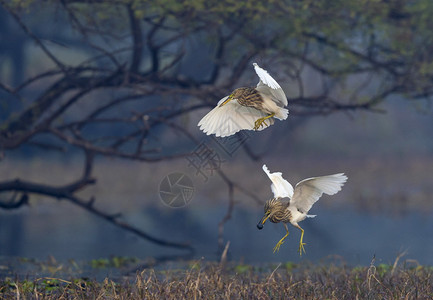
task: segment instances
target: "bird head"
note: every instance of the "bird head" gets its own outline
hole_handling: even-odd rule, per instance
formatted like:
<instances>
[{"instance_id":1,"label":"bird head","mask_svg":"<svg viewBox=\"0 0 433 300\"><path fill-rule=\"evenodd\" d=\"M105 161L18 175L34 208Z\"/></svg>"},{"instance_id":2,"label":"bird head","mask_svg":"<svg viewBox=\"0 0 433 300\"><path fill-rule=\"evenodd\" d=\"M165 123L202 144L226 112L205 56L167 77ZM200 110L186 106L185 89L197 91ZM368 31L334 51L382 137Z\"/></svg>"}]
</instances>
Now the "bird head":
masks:
<instances>
[{"instance_id":1,"label":"bird head","mask_svg":"<svg viewBox=\"0 0 433 300\"><path fill-rule=\"evenodd\" d=\"M247 96L251 95L255 90L255 88L249 87L241 87L236 89L229 95L230 100L231 99L237 99L244 98Z\"/></svg>"},{"instance_id":2,"label":"bird head","mask_svg":"<svg viewBox=\"0 0 433 300\"><path fill-rule=\"evenodd\" d=\"M273 223L283 222L287 222L287 218L290 213L287 210L288 205L289 207L289 203L281 200L281 198L273 198L265 202L264 213L265 211L265 213L257 225L258 230L259 229L263 229L263 226L268 219Z\"/></svg>"},{"instance_id":3,"label":"bird head","mask_svg":"<svg viewBox=\"0 0 433 300\"><path fill-rule=\"evenodd\" d=\"M264 224L268 218L269 218L272 216L274 209L278 204L277 201L278 203L277 199L274 198L267 201L266 202L264 206L264 215L259 222L258 221L257 227L259 230L263 229Z\"/></svg>"}]
</instances>

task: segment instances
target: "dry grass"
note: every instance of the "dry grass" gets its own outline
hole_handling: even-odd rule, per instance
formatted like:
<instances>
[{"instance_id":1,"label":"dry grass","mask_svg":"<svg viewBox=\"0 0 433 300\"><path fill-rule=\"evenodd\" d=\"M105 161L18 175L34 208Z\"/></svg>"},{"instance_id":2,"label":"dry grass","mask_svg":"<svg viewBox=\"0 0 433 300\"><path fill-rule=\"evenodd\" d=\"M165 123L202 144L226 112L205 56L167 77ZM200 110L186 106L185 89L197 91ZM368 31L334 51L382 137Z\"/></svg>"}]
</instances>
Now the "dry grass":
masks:
<instances>
[{"instance_id":1,"label":"dry grass","mask_svg":"<svg viewBox=\"0 0 433 300\"><path fill-rule=\"evenodd\" d=\"M218 263L192 262L185 268L160 271L153 269L146 269L130 277L115 281L110 279L99 281L83 279L66 280L58 278L41 278L31 281L27 280L9 279L0 280L0 299L278 299L282 298L301 299L433 299L433 268L416 265L373 265L366 267L356 267L338 266L333 264L300 266L292 263L288 263L266 268L240 264L236 265L230 263L223 267Z\"/></svg>"}]
</instances>

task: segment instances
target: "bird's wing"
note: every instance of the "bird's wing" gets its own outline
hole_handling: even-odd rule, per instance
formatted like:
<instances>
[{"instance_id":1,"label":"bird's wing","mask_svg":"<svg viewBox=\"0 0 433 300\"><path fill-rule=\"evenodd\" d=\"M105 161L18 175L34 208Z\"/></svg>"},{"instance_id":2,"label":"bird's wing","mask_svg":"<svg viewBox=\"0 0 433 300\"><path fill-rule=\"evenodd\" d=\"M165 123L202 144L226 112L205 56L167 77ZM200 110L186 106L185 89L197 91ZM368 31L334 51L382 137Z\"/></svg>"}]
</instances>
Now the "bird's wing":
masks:
<instances>
[{"instance_id":1,"label":"bird's wing","mask_svg":"<svg viewBox=\"0 0 433 300\"><path fill-rule=\"evenodd\" d=\"M286 197L291 198L293 195L293 188L291 184L282 177L282 173L281 172L277 172L271 173L270 172L266 165L264 164L262 168L264 172L265 172L272 182L271 188L275 198L284 198Z\"/></svg>"},{"instance_id":2,"label":"bird's wing","mask_svg":"<svg viewBox=\"0 0 433 300\"><path fill-rule=\"evenodd\" d=\"M295 187L294 193L292 199L291 197L290 206L294 206L303 213L307 213L311 208L315 202L317 202L322 195L324 193L328 195L333 195L340 191L342 187L347 180L347 176L345 176L343 172L338 174L330 175L326 176L316 177L305 179L299 182Z\"/></svg>"},{"instance_id":3,"label":"bird's wing","mask_svg":"<svg viewBox=\"0 0 433 300\"><path fill-rule=\"evenodd\" d=\"M260 92L270 96L272 100L286 107L288 104L287 98L284 92L280 86L272 76L265 70L259 67L257 63L253 63L254 68L260 80L256 88Z\"/></svg>"},{"instance_id":4,"label":"bird's wing","mask_svg":"<svg viewBox=\"0 0 433 300\"><path fill-rule=\"evenodd\" d=\"M260 67L259 67L257 63L253 63L254 68L258 76L259 76L260 80L259 85L261 81L263 85L264 84L273 89L281 89L280 85L270 76L268 72Z\"/></svg>"},{"instance_id":5,"label":"bird's wing","mask_svg":"<svg viewBox=\"0 0 433 300\"><path fill-rule=\"evenodd\" d=\"M260 118L265 117L267 114L256 109L255 108L243 106L238 103L236 99L232 100L220 107L220 106L228 97L228 95L219 101L216 107L201 119L198 125L202 131L208 135L214 134L218 137L224 137L232 135L241 130L253 130L255 125L255 121ZM264 126L262 126L257 130L262 130L274 123L274 119L270 118L265 121Z\"/></svg>"}]
</instances>

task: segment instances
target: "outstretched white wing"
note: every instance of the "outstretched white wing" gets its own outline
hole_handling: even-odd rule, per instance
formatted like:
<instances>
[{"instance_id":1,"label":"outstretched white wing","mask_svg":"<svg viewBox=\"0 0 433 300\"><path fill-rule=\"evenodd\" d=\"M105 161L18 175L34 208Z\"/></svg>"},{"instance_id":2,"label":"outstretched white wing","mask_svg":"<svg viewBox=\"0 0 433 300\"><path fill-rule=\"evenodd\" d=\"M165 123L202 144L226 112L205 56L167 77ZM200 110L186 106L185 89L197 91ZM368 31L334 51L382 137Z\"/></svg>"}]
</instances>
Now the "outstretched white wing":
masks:
<instances>
[{"instance_id":1,"label":"outstretched white wing","mask_svg":"<svg viewBox=\"0 0 433 300\"><path fill-rule=\"evenodd\" d=\"M275 198L284 198L286 197L291 198L293 195L293 188L291 184L282 177L282 173L281 172L277 172L271 173L265 164L262 168L264 171L268 176L272 182L271 188Z\"/></svg>"},{"instance_id":2,"label":"outstretched white wing","mask_svg":"<svg viewBox=\"0 0 433 300\"><path fill-rule=\"evenodd\" d=\"M267 71L259 67L257 63L253 63L254 68L256 72L260 79L259 83L258 83L256 88L258 91L271 97L274 102L278 103L282 106L288 106L287 98L284 92L280 86L276 81L276 80L271 77Z\"/></svg>"},{"instance_id":3,"label":"outstretched white wing","mask_svg":"<svg viewBox=\"0 0 433 300\"><path fill-rule=\"evenodd\" d=\"M243 106L238 103L236 99L231 100L221 107L220 106L228 97L228 95L218 102L217 106L201 119L198 125L202 131L208 135L214 134L218 137L224 137L232 135L241 130L253 130L257 119L267 116L267 114L256 109L255 108ZM262 130L274 123L273 118L268 118L258 130Z\"/></svg>"},{"instance_id":4,"label":"outstretched white wing","mask_svg":"<svg viewBox=\"0 0 433 300\"><path fill-rule=\"evenodd\" d=\"M290 201L290 206L294 206L301 212L306 214L311 208L315 202L317 202L322 195L324 193L328 195L333 195L337 193L348 179L342 172L338 174L330 175L326 176L316 177L305 179L299 182L295 187L293 196Z\"/></svg>"}]
</instances>

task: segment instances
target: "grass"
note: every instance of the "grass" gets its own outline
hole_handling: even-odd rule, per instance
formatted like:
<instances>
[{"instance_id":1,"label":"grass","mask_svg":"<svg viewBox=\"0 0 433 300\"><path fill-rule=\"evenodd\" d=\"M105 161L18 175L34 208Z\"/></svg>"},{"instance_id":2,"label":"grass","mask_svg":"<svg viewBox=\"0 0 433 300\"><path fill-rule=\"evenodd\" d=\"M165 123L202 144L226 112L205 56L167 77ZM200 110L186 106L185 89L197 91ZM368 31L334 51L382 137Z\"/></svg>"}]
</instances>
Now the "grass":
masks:
<instances>
[{"instance_id":1,"label":"grass","mask_svg":"<svg viewBox=\"0 0 433 300\"><path fill-rule=\"evenodd\" d=\"M13 277L0 278L0 299L277 299L281 298L306 299L433 299L433 268L405 262L397 266L397 259L395 265L381 264L377 265L349 267L345 265L331 264L296 264L292 262L282 263L278 265L257 266L231 263L224 264L199 261L194 261L164 270L152 268L146 268L127 276L99 280L84 278L73 278L43 277L30 280Z\"/></svg>"}]
</instances>

